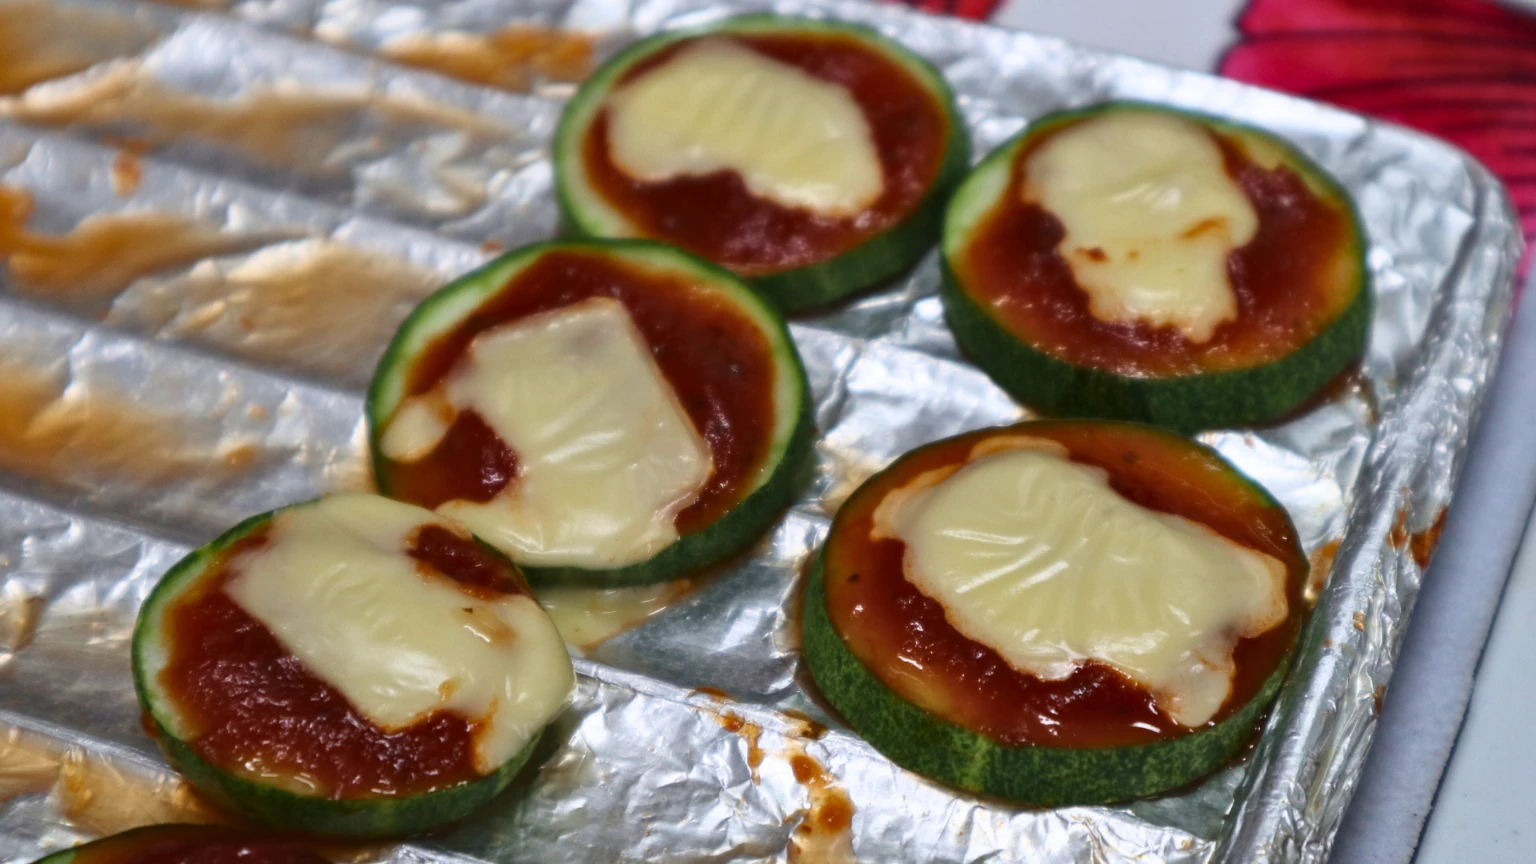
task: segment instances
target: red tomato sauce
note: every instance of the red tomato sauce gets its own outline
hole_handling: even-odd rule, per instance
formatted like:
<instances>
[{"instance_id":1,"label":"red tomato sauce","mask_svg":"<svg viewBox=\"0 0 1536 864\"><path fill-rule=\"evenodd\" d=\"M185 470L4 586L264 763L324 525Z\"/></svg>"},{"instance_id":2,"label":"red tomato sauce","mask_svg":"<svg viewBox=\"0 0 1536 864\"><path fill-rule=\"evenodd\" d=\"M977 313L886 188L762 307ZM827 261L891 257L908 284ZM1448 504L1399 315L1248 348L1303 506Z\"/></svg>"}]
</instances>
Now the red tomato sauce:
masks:
<instances>
[{"instance_id":1,"label":"red tomato sauce","mask_svg":"<svg viewBox=\"0 0 1536 864\"><path fill-rule=\"evenodd\" d=\"M874 511L886 494L927 470L965 463L973 446L993 431L948 440L912 453L857 491L838 514L828 540L824 574L829 615L848 647L879 679L909 701L1004 744L1079 747L1126 746L1179 737L1190 733L1157 708L1150 692L1110 666L1088 661L1063 681L1048 681L1012 668L996 651L962 635L947 619L942 604L919 591L903 574L904 543L896 539L870 540ZM1258 692L1290 647L1306 609L1301 596L1307 562L1293 547L1295 535L1283 510L1264 501L1226 466L1171 435L1128 426L1062 422L1025 425L1014 433L1057 441L1068 448L1073 461L1106 469L1113 489L1135 504L1200 522L1235 542L1275 557L1288 567L1288 617L1281 625L1236 645L1233 690L1210 726L1231 715Z\"/></svg>"},{"instance_id":2,"label":"red tomato sauce","mask_svg":"<svg viewBox=\"0 0 1536 864\"><path fill-rule=\"evenodd\" d=\"M882 195L864 212L848 217L825 217L752 195L735 170L648 183L625 174L611 159L606 109L595 118L582 145L585 173L602 197L652 238L674 244L750 277L811 265L838 256L898 224L915 210L938 174L950 130L946 113L938 100L907 69L849 37L823 34L737 34L702 38L727 38L819 78L845 87L866 115L881 162L884 183ZM625 73L621 85L664 62L695 40L685 40L647 57Z\"/></svg>"},{"instance_id":3,"label":"red tomato sauce","mask_svg":"<svg viewBox=\"0 0 1536 864\"><path fill-rule=\"evenodd\" d=\"M970 295L1020 339L1049 355L1069 363L1137 377L1172 376L1250 367L1285 357L1315 337L1340 316L1353 298L1355 248L1350 216L1343 203L1318 196L1294 169L1282 164L1268 171L1251 160L1236 142L1217 132L1209 132L1224 152L1226 171L1249 198L1258 215L1258 231L1248 244L1229 253L1228 273L1237 304L1237 317L1218 326L1209 342L1192 343L1175 327L1103 322L1091 314L1087 296L1057 248L1066 233L1061 221L1040 206L1022 199L1029 158L1038 147L1072 123L1043 134L1019 150L1004 197L975 229L973 238L953 261Z\"/></svg>"},{"instance_id":4,"label":"red tomato sauce","mask_svg":"<svg viewBox=\"0 0 1536 864\"><path fill-rule=\"evenodd\" d=\"M76 851L72 864L327 864L328 860L297 842L258 836L251 833L207 826L171 825L137 830L91 844Z\"/></svg>"},{"instance_id":5,"label":"red tomato sauce","mask_svg":"<svg viewBox=\"0 0 1536 864\"><path fill-rule=\"evenodd\" d=\"M318 787L319 793L336 799L405 796L436 790L478 779L472 747L478 724L447 710L435 711L408 728L387 733L352 706L337 689L313 675L264 625L238 605L223 589L240 571L241 557L266 545L271 539L270 523L225 549L197 584L166 610L164 624L171 655L159 681L192 731L188 745L209 763L237 772L302 778ZM434 525L421 530L404 552L436 571L432 578L451 577L473 596L529 592L516 569L473 542Z\"/></svg>"},{"instance_id":6,"label":"red tomato sauce","mask_svg":"<svg viewBox=\"0 0 1536 864\"><path fill-rule=\"evenodd\" d=\"M695 427L710 448L714 469L695 502L679 513L675 525L682 535L709 525L745 497L773 442L775 371L771 346L755 324L725 299L683 277L641 271L601 255L576 252L550 252L521 272L464 322L429 346L410 371L407 396L431 391L452 370L476 335L489 329L595 297L611 297L623 303ZM417 462L385 462L386 487L391 496L431 509L454 499L488 501L514 476L516 455L472 412L462 412L438 447Z\"/></svg>"}]
</instances>

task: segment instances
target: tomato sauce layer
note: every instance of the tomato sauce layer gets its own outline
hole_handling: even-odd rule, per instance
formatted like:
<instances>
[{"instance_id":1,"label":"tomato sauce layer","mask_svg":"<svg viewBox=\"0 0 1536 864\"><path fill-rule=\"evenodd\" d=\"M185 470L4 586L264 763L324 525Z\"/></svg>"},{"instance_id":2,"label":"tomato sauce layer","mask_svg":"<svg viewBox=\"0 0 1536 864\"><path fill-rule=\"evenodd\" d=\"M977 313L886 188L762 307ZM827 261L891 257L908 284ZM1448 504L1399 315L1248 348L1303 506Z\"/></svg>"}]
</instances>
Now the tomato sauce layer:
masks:
<instances>
[{"instance_id":1,"label":"tomato sauce layer","mask_svg":"<svg viewBox=\"0 0 1536 864\"><path fill-rule=\"evenodd\" d=\"M176 825L144 829L98 842L76 851L72 864L328 864L327 859L295 842L259 837L248 833L213 827Z\"/></svg>"},{"instance_id":2,"label":"tomato sauce layer","mask_svg":"<svg viewBox=\"0 0 1536 864\"><path fill-rule=\"evenodd\" d=\"M410 727L387 733L351 705L337 689L315 676L259 621L237 604L223 589L240 571L242 555L264 547L270 540L270 523L222 552L198 583L166 610L164 627L171 654L159 680L193 733L188 743L200 757L222 768L257 777L299 778L315 785L317 794L339 799L414 795L467 782L480 777L474 766L473 739L478 724L447 710L434 711ZM422 562L424 578L451 578L473 596L514 593L531 596L516 569L474 542L434 525L418 531L403 553Z\"/></svg>"},{"instance_id":3,"label":"tomato sauce layer","mask_svg":"<svg viewBox=\"0 0 1536 864\"><path fill-rule=\"evenodd\" d=\"M732 40L810 75L845 87L865 114L881 164L884 184L881 196L865 211L850 217L826 217L753 195L735 170L649 182L628 176L611 159L607 109L597 114L581 146L585 173L600 195L650 237L677 245L750 277L806 266L835 257L894 227L914 211L938 174L950 130L943 106L915 77L896 62L846 35L804 34L737 34L700 37ZM642 60L624 74L618 87L663 63L695 40L684 40Z\"/></svg>"},{"instance_id":4,"label":"tomato sauce layer","mask_svg":"<svg viewBox=\"0 0 1536 864\"><path fill-rule=\"evenodd\" d=\"M826 547L824 576L829 615L848 647L882 682L909 701L1003 744L1078 747L1126 746L1179 737L1190 733L1157 708L1150 692L1110 666L1090 660L1062 681L1048 681L1013 668L994 650L961 634L947 619L942 604L924 594L903 576L904 543L897 539L870 540L874 511L886 495L925 471L965 463L975 443L1000 433L993 431L964 436L916 451L859 489L838 514ZM1239 544L1273 556L1287 566L1289 615L1282 625L1236 644L1233 690L1210 724L1222 721L1252 698L1289 650L1305 609L1301 595L1307 563L1294 547L1295 537L1282 508L1268 505L1225 465L1171 436L1125 426L1066 423L1029 424L1004 432L1054 440L1067 447L1073 461L1107 470L1112 488L1135 504L1202 523Z\"/></svg>"},{"instance_id":5,"label":"tomato sauce layer","mask_svg":"<svg viewBox=\"0 0 1536 864\"><path fill-rule=\"evenodd\" d=\"M775 371L772 349L757 325L722 295L684 277L644 271L595 253L548 252L521 272L461 324L432 343L410 371L406 395L428 393L452 371L476 335L489 329L596 297L610 297L623 303L713 458L713 471L695 502L677 514L676 529L683 535L713 523L746 496L773 442ZM476 413L461 412L438 447L419 461L385 463L390 496L433 509L450 500L490 501L515 476L516 456Z\"/></svg>"},{"instance_id":6,"label":"tomato sauce layer","mask_svg":"<svg viewBox=\"0 0 1536 864\"><path fill-rule=\"evenodd\" d=\"M1068 363L1136 377L1176 376L1251 367L1284 358L1317 336L1344 311L1358 289L1355 238L1346 204L1320 197L1293 168L1283 163L1269 171L1254 162L1234 139L1207 129L1224 153L1226 171L1251 202L1259 219L1253 240L1228 255L1228 274L1237 305L1237 317L1220 325L1207 343L1190 342L1176 327L1104 322L1091 314L1087 296L1057 248L1066 233L1061 222L1043 207L1023 199L1029 156L1069 123L1027 142L1017 154L1010 183L1000 202L977 226L970 241L954 261L970 295L1019 338L1044 353Z\"/></svg>"}]
</instances>

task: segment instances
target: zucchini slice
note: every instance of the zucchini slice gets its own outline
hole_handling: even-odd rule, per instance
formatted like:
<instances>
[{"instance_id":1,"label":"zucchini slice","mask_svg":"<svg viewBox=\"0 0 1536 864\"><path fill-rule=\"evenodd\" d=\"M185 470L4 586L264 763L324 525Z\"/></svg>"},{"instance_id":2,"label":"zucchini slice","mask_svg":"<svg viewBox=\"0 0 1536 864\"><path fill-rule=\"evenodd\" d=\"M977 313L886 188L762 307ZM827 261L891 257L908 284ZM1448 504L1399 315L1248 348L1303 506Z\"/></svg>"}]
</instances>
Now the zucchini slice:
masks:
<instances>
[{"instance_id":1,"label":"zucchini slice","mask_svg":"<svg viewBox=\"0 0 1536 864\"><path fill-rule=\"evenodd\" d=\"M1360 220L1346 191L1305 155L1272 135L1225 121L1145 103L1115 102L1043 116L985 158L958 189L947 211L943 242L943 298L951 327L961 348L1015 399L1051 415L1137 420L1186 431L1261 423L1294 411L1358 358L1365 348L1371 314L1371 292Z\"/></svg>"},{"instance_id":2,"label":"zucchini slice","mask_svg":"<svg viewBox=\"0 0 1536 864\"><path fill-rule=\"evenodd\" d=\"M577 236L647 238L679 246L739 273L784 312L820 306L872 287L916 262L938 238L944 201L969 164L969 138L949 87L935 67L898 44L864 27L833 21L751 14L696 28L662 33L635 44L606 63L582 86L565 110L554 144L557 192L566 228Z\"/></svg>"},{"instance_id":3,"label":"zucchini slice","mask_svg":"<svg viewBox=\"0 0 1536 864\"><path fill-rule=\"evenodd\" d=\"M41 858L36 864L329 864L329 860L299 842L219 826L169 824L142 827L106 837Z\"/></svg>"},{"instance_id":4,"label":"zucchini slice","mask_svg":"<svg viewBox=\"0 0 1536 864\"><path fill-rule=\"evenodd\" d=\"M1157 794L1189 783L1230 761L1250 739L1283 679L1306 608L1302 593L1309 567L1287 513L1271 496L1206 447L1153 426L1104 421L1041 421L965 434L916 449L862 485L838 512L808 581L802 627L805 662L819 688L850 726L896 763L929 777L971 791L1044 806L1112 803Z\"/></svg>"},{"instance_id":5,"label":"zucchini slice","mask_svg":"<svg viewBox=\"0 0 1536 864\"><path fill-rule=\"evenodd\" d=\"M382 493L454 516L517 561L535 584L625 585L669 580L733 554L764 532L789 502L810 460L813 429L805 370L781 317L735 276L679 250L646 241L572 241L540 244L513 251L437 292L408 317L382 360L370 389L367 410L376 479Z\"/></svg>"},{"instance_id":6,"label":"zucchini slice","mask_svg":"<svg viewBox=\"0 0 1536 864\"><path fill-rule=\"evenodd\" d=\"M132 644L133 677L143 711L170 762L210 798L237 813L280 829L325 836L392 837L419 833L464 817L505 788L529 757L543 729L561 710L575 680L564 643L511 561L462 527L429 511L373 495L340 495L297 504L248 519L174 565L155 587L140 612ZM497 706L507 691L519 694L512 708Z\"/></svg>"}]
</instances>

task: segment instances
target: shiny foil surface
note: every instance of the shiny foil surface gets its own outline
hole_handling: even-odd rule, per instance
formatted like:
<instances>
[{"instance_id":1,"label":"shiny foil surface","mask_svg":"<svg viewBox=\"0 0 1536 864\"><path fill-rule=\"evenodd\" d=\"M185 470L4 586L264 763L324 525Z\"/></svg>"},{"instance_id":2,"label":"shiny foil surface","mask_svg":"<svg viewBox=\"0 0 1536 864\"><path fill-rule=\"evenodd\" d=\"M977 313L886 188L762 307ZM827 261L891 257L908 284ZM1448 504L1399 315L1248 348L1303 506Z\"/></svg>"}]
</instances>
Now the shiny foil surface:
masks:
<instances>
[{"instance_id":1,"label":"shiny foil surface","mask_svg":"<svg viewBox=\"0 0 1536 864\"><path fill-rule=\"evenodd\" d=\"M179 4L0 2L0 36L36 53L31 79L0 79L0 305L0 858L22 862L104 833L151 822L219 819L169 771L141 726L127 659L136 608L159 576L185 552L247 515L330 491L367 487L360 393L396 323L433 288L504 249L552 235L557 220L547 148L564 99L589 66L639 35L768 5L661 0L212 0ZM771 9L866 22L931 59L953 83L980 156L1044 112L1115 97L1156 100L1250 122L1286 137L1321 163L1355 196L1366 225L1376 304L1368 356L1313 406L1280 425L1202 435L1288 507L1323 581L1290 678L1253 753L1191 789L1127 806L1023 809L958 793L896 767L829 718L806 693L798 649L798 580L838 504L858 483L904 451L941 437L1028 416L957 352L942 319L935 254L881 291L792 323L815 392L819 463L814 483L758 544L635 627L582 651L575 698L513 789L464 824L409 844L336 847L337 860L588 862L1322 862L1360 772L1389 675L1502 340L1519 243L1507 197L1487 171L1453 148L1417 134L1276 93L1025 34L848 0L794 0ZM834 797L852 803L852 825L829 836L807 827Z\"/></svg>"}]
</instances>

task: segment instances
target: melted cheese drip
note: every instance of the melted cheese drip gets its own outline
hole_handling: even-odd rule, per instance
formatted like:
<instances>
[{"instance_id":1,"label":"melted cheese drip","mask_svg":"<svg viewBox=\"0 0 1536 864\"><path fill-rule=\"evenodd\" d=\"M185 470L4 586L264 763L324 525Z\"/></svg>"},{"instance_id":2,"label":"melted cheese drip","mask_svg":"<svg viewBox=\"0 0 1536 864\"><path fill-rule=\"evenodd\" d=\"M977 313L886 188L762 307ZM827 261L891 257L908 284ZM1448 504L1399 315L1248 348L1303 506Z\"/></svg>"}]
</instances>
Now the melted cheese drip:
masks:
<instances>
[{"instance_id":1,"label":"melted cheese drip","mask_svg":"<svg viewBox=\"0 0 1536 864\"><path fill-rule=\"evenodd\" d=\"M1232 653L1238 639L1257 635L1283 622L1287 611L1285 566L1272 557L1241 546L1190 520L1140 507L1113 491L1103 470L1075 463L1046 446L977 453L964 467L929 472L886 498L876 513L875 537L896 537L906 543L906 578L945 607L947 619L965 636L997 651L1012 667L1046 680L1062 680L1089 659L1111 665L1151 691L1159 708L1184 727L1209 722L1228 697L1235 668Z\"/></svg>"},{"instance_id":2,"label":"melted cheese drip","mask_svg":"<svg viewBox=\"0 0 1536 864\"><path fill-rule=\"evenodd\" d=\"M407 461L427 455L446 431L454 413L473 407L516 455L519 467L516 479L489 502L450 501L439 508L523 563L611 568L644 561L677 540L676 513L693 501L712 472L712 458L621 302L596 298L489 330L475 339L441 389L405 401L384 434L381 450L392 459Z\"/></svg>"},{"instance_id":3,"label":"melted cheese drip","mask_svg":"<svg viewBox=\"0 0 1536 864\"><path fill-rule=\"evenodd\" d=\"M649 182L727 170L737 172L753 195L827 216L847 216L863 211L880 197L883 187L883 169L864 112L846 89L726 39L707 39L687 48L613 93L609 102L611 159L626 174Z\"/></svg>"},{"instance_id":4,"label":"melted cheese drip","mask_svg":"<svg viewBox=\"0 0 1536 864\"><path fill-rule=\"evenodd\" d=\"M1203 127L1160 111L1114 111L1076 124L1052 136L1027 159L1024 198L1039 204L1061 220L1066 232L1058 248L1089 300L1091 315L1108 323L1176 327L1191 343L1209 342L1219 324L1237 318L1238 308L1228 273L1228 254L1252 240L1259 220L1251 202L1226 172L1222 151Z\"/></svg>"},{"instance_id":5,"label":"melted cheese drip","mask_svg":"<svg viewBox=\"0 0 1536 864\"><path fill-rule=\"evenodd\" d=\"M483 724L475 733L475 768L484 775L493 771L532 740L560 710L575 681L572 666L556 627L531 598L516 594L485 600L460 590L450 578L425 576L421 564L403 551L413 530L424 524L449 524L429 511L375 496L342 494L276 516L267 546L240 558L240 574L225 587L232 600L264 625L317 677L339 690L353 706L386 731L408 727L442 708Z\"/></svg>"}]
</instances>

